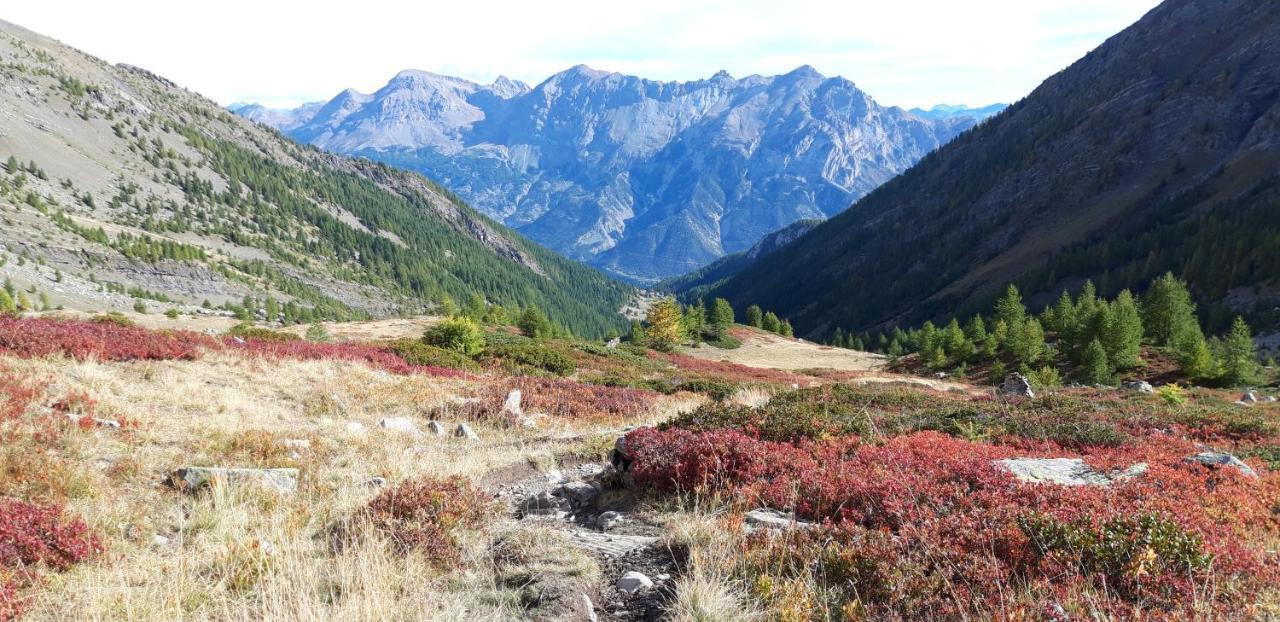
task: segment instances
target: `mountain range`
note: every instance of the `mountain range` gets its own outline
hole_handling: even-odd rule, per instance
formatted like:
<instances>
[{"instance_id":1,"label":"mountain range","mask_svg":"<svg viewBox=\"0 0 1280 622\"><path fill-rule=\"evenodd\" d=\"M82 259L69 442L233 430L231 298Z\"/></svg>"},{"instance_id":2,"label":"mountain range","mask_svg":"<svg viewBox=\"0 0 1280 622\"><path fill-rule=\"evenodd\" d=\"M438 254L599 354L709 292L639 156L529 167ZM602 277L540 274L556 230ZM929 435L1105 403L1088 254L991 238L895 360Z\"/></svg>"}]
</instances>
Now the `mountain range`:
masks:
<instances>
[{"instance_id":1,"label":"mountain range","mask_svg":"<svg viewBox=\"0 0 1280 622\"><path fill-rule=\"evenodd\" d=\"M807 234L714 284L690 282L707 296L723 296L740 305L756 303L792 319L800 332L816 337L838 329L863 331L971 313L983 308L1006 283L1016 282L1033 302L1041 303L1092 278L1108 296L1123 288L1139 289L1167 270L1187 279L1212 327L1224 327L1235 313L1247 313L1258 326L1280 325L1280 14L1275 4L1238 0L1168 0L996 116L943 147Z\"/></svg>"},{"instance_id":2,"label":"mountain range","mask_svg":"<svg viewBox=\"0 0 1280 622\"><path fill-rule=\"evenodd\" d=\"M471 209L459 197L424 177L365 160L343 157L299 144L152 73L133 66L111 64L14 25L0 21L0 215L0 264L13 289L32 299L47 298L40 305L99 310L136 308L194 313L231 313L272 320L344 319L425 312L447 299L462 301L477 293L491 304L540 307L557 322L585 334L601 334L623 322L619 313L635 291L593 269L554 254Z\"/></svg>"},{"instance_id":3,"label":"mountain range","mask_svg":"<svg viewBox=\"0 0 1280 622\"><path fill-rule=\"evenodd\" d=\"M505 78L486 85L421 71L404 71L371 95L348 89L327 102L308 104L293 110L271 110L251 103L232 106L239 115L273 126L296 140L338 153L365 157L422 173L452 189L478 209L552 249L633 282L648 283L695 270L727 254L745 251L766 235L800 220L828 218L1002 107L974 109L952 106L914 111L882 106L844 77L827 78L806 65L783 75L734 78L723 71L703 81L659 82L578 65L533 86Z\"/></svg>"}]
</instances>

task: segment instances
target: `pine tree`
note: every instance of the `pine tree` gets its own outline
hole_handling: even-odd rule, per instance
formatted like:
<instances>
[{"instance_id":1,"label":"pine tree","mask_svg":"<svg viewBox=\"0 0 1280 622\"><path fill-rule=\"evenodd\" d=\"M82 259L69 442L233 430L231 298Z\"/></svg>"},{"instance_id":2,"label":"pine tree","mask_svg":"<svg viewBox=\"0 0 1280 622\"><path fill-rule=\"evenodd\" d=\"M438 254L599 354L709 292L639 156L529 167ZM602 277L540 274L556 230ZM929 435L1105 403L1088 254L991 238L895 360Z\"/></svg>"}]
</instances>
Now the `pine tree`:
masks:
<instances>
[{"instance_id":1,"label":"pine tree","mask_svg":"<svg viewBox=\"0 0 1280 622\"><path fill-rule=\"evenodd\" d=\"M1031 366L1037 363L1044 354L1046 348L1043 329L1039 321L1034 318L1024 320L1018 330L1010 331L1009 350L1015 361L1023 365Z\"/></svg>"},{"instance_id":2,"label":"pine tree","mask_svg":"<svg viewBox=\"0 0 1280 622\"><path fill-rule=\"evenodd\" d=\"M487 309L486 302L483 296L477 292L473 292L468 295L467 301L462 311L463 316L477 322L482 321L485 317Z\"/></svg>"},{"instance_id":3,"label":"pine tree","mask_svg":"<svg viewBox=\"0 0 1280 622\"><path fill-rule=\"evenodd\" d=\"M1222 366L1222 381L1232 385L1242 385L1256 382L1259 371L1255 346L1253 342L1250 329L1242 317L1237 316L1234 321L1230 330L1222 344L1221 362Z\"/></svg>"},{"instance_id":4,"label":"pine tree","mask_svg":"<svg viewBox=\"0 0 1280 622\"><path fill-rule=\"evenodd\" d=\"M794 337L794 331L792 326L789 320L782 320L779 327L779 334L785 337L789 338Z\"/></svg>"},{"instance_id":5,"label":"pine tree","mask_svg":"<svg viewBox=\"0 0 1280 622\"><path fill-rule=\"evenodd\" d=\"M759 328L763 328L763 313L761 308L757 305L750 305L746 310L746 324L752 327Z\"/></svg>"},{"instance_id":6,"label":"pine tree","mask_svg":"<svg viewBox=\"0 0 1280 622\"><path fill-rule=\"evenodd\" d=\"M671 297L667 297L650 307L646 320L648 325L647 332L648 342L651 347L660 350L669 350L684 340L683 323L679 304Z\"/></svg>"},{"instance_id":7,"label":"pine tree","mask_svg":"<svg viewBox=\"0 0 1280 622\"><path fill-rule=\"evenodd\" d=\"M516 326L521 330L521 333L527 337L538 339L551 337L553 331L550 322L536 305L531 305L523 310Z\"/></svg>"},{"instance_id":8,"label":"pine tree","mask_svg":"<svg viewBox=\"0 0 1280 622\"><path fill-rule=\"evenodd\" d=\"M0 314L12 314L17 312L16 302L6 289L0 289Z\"/></svg>"},{"instance_id":9,"label":"pine tree","mask_svg":"<svg viewBox=\"0 0 1280 622\"><path fill-rule=\"evenodd\" d=\"M683 316L683 322L686 334L699 338L707 322L707 310L703 301L700 298L696 303L685 308Z\"/></svg>"},{"instance_id":10,"label":"pine tree","mask_svg":"<svg viewBox=\"0 0 1280 622\"><path fill-rule=\"evenodd\" d=\"M639 321L633 321L631 322L628 340L629 342L635 345L642 345L646 343L647 339L643 327Z\"/></svg>"},{"instance_id":11,"label":"pine tree","mask_svg":"<svg viewBox=\"0 0 1280 622\"><path fill-rule=\"evenodd\" d=\"M943 341L945 350L949 358L956 362L962 362L967 360L973 353L973 346L962 329L957 319L953 318L944 330L945 336Z\"/></svg>"},{"instance_id":12,"label":"pine tree","mask_svg":"<svg viewBox=\"0 0 1280 622\"><path fill-rule=\"evenodd\" d=\"M21 291L18 295L16 302L18 310L23 311L30 311L34 309L26 293Z\"/></svg>"},{"instance_id":13,"label":"pine tree","mask_svg":"<svg viewBox=\"0 0 1280 622\"><path fill-rule=\"evenodd\" d=\"M1110 383L1112 372L1110 367L1106 350L1098 339L1093 339L1084 351L1077 373L1083 383L1093 385Z\"/></svg>"},{"instance_id":14,"label":"pine tree","mask_svg":"<svg viewBox=\"0 0 1280 622\"><path fill-rule=\"evenodd\" d=\"M14 155L10 155L6 163L6 171L10 174L14 174L18 172L20 168L20 164Z\"/></svg>"},{"instance_id":15,"label":"pine tree","mask_svg":"<svg viewBox=\"0 0 1280 622\"><path fill-rule=\"evenodd\" d=\"M1177 278L1170 272L1154 280L1143 298L1141 308L1144 328L1153 343L1160 346L1170 346L1181 331L1187 331L1193 324L1198 331L1198 322L1194 304L1185 282Z\"/></svg>"},{"instance_id":16,"label":"pine tree","mask_svg":"<svg viewBox=\"0 0 1280 622\"><path fill-rule=\"evenodd\" d=\"M1026 309L1023 304L1021 296L1016 286L1010 284L1007 288L1005 293L995 304L995 317L1005 322L1008 327L1020 326L1026 318Z\"/></svg>"},{"instance_id":17,"label":"pine tree","mask_svg":"<svg viewBox=\"0 0 1280 622\"><path fill-rule=\"evenodd\" d=\"M775 333L779 332L781 328L781 322L777 315L771 311L765 313L762 323L762 328L767 331Z\"/></svg>"},{"instance_id":18,"label":"pine tree","mask_svg":"<svg viewBox=\"0 0 1280 622\"><path fill-rule=\"evenodd\" d=\"M1143 324L1135 300L1129 290L1123 290L1109 306L1105 324L1102 329L1101 339L1106 350L1112 367L1120 370L1133 368L1140 363L1141 341L1143 333Z\"/></svg>"},{"instance_id":19,"label":"pine tree","mask_svg":"<svg viewBox=\"0 0 1280 622\"><path fill-rule=\"evenodd\" d=\"M845 347L845 335L843 329L837 326L830 339L829 345L842 348Z\"/></svg>"},{"instance_id":20,"label":"pine tree","mask_svg":"<svg viewBox=\"0 0 1280 622\"><path fill-rule=\"evenodd\" d=\"M725 334L735 321L735 313L733 308L729 302L723 298L716 298L713 303L710 320L713 327L719 335Z\"/></svg>"},{"instance_id":21,"label":"pine tree","mask_svg":"<svg viewBox=\"0 0 1280 622\"><path fill-rule=\"evenodd\" d=\"M1054 306L1053 319L1054 317L1054 325L1047 328L1057 333L1060 339L1070 334L1076 328L1077 322L1077 318L1075 306L1069 293L1063 290Z\"/></svg>"}]
</instances>

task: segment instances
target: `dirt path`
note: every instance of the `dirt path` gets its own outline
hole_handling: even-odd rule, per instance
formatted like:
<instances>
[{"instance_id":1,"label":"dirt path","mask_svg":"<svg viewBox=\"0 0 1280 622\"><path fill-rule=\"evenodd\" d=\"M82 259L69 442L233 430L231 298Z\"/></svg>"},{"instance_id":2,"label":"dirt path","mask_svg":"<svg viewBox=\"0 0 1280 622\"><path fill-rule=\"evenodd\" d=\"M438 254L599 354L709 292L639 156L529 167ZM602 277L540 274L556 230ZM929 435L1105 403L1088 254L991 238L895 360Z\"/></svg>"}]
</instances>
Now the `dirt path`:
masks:
<instances>
[{"instance_id":1,"label":"dirt path","mask_svg":"<svg viewBox=\"0 0 1280 622\"><path fill-rule=\"evenodd\" d=\"M726 350L704 345L698 348L684 348L681 353L697 358L733 363L750 367L786 370L817 369L830 369L840 371L872 371L882 369L886 359L881 355L821 345L801 340L788 338L748 327L735 327L730 333L743 342L740 348Z\"/></svg>"}]
</instances>

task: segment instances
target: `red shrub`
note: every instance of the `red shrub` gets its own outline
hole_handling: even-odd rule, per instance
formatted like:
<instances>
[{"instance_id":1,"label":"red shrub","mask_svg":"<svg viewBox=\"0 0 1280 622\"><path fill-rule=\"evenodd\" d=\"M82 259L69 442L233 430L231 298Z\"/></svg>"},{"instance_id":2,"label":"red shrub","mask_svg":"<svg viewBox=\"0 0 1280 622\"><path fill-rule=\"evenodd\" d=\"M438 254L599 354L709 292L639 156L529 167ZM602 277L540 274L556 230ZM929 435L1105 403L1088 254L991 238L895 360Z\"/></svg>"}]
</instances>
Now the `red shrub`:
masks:
<instances>
[{"instance_id":1,"label":"red shrub","mask_svg":"<svg viewBox=\"0 0 1280 622\"><path fill-rule=\"evenodd\" d=\"M730 380L742 382L761 382L779 385L796 384L807 387L812 379L792 372L774 369L755 368L728 362L708 360L680 354L650 352L649 356L665 360L681 370L721 380Z\"/></svg>"},{"instance_id":2,"label":"red shrub","mask_svg":"<svg viewBox=\"0 0 1280 622\"><path fill-rule=\"evenodd\" d=\"M36 505L19 501L0 500L0 620L14 619L23 612L24 603L18 596L18 590L37 582L41 570L63 571L103 551L98 537L80 520L64 518L61 507L50 505Z\"/></svg>"},{"instance_id":3,"label":"red shrub","mask_svg":"<svg viewBox=\"0 0 1280 622\"><path fill-rule=\"evenodd\" d=\"M893 616L951 619L975 615L985 604L1009 597L1005 585L1026 583L1062 599L1075 587L1088 586L1112 595L1107 610L1118 619L1133 615L1134 605L1177 617L1198 603L1230 610L1249 596L1249 588L1280 578L1280 561L1262 552L1264 542L1280 534L1280 474L1270 473L1251 480L1230 469L1214 471L1183 459L1196 449L1188 441L1146 439L1142 445L1096 450L1086 457L1099 470L1146 462L1150 469L1142 477L1107 488L1023 484L991 463L1016 454L1013 448L972 442L929 431L893 438L878 446L851 438L783 443L762 441L737 431L639 430L629 433L625 442L634 483L654 489L705 489L738 495L747 503L792 509L801 517L822 521L845 531L851 547L866 545L867 532L894 534L893 546L876 554L905 569L898 576L912 575L933 589L944 583L952 592L969 597L929 603L927 612L881 602ZM1239 588L1206 595L1202 586L1211 579ZM1212 564L1191 564L1201 550L1212 559ZM1061 455L1051 444L1045 444L1046 455ZM1049 534L1064 546L1046 547Z\"/></svg>"},{"instance_id":4,"label":"red shrub","mask_svg":"<svg viewBox=\"0 0 1280 622\"><path fill-rule=\"evenodd\" d=\"M112 361L145 360L193 360L198 356L200 348L212 346L217 342L206 336L186 331L153 331L142 328L111 323L0 316L0 351L26 358L40 357L60 354L82 360L90 358Z\"/></svg>"},{"instance_id":5,"label":"red shrub","mask_svg":"<svg viewBox=\"0 0 1280 622\"><path fill-rule=\"evenodd\" d=\"M459 529L480 527L493 512L492 501L485 492L475 487L466 478L455 477L446 479L428 478L406 481L382 492L362 509L358 517L387 537L401 552L416 551L433 563L443 567L457 565L459 553L457 549L455 531Z\"/></svg>"},{"instance_id":6,"label":"red shrub","mask_svg":"<svg viewBox=\"0 0 1280 622\"><path fill-rule=\"evenodd\" d=\"M361 362L388 372L405 375L419 373L443 377L461 377L465 374L458 370L448 368L410 365L397 354L376 346L354 343L322 343L303 341L281 341L252 338L246 339L232 337L224 339L223 344L228 348L261 356L307 360L337 360Z\"/></svg>"}]
</instances>

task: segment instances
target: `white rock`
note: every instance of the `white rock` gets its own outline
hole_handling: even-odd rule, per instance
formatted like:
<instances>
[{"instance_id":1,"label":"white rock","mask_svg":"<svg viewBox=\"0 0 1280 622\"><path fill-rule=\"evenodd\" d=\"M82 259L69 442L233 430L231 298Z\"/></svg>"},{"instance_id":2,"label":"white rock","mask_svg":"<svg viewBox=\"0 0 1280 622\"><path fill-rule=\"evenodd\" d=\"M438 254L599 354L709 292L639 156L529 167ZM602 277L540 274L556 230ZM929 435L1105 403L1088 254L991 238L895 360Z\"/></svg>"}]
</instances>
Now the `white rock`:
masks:
<instances>
[{"instance_id":1,"label":"white rock","mask_svg":"<svg viewBox=\"0 0 1280 622\"><path fill-rule=\"evenodd\" d=\"M1245 391L1239 401L1250 404L1258 402L1256 395L1253 391Z\"/></svg>"},{"instance_id":2,"label":"white rock","mask_svg":"<svg viewBox=\"0 0 1280 622\"><path fill-rule=\"evenodd\" d=\"M524 416L524 412L522 408L522 394L520 390L513 390L508 393L502 408L503 413L518 419Z\"/></svg>"},{"instance_id":3,"label":"white rock","mask_svg":"<svg viewBox=\"0 0 1280 622\"><path fill-rule=\"evenodd\" d=\"M1154 389L1150 383L1140 380L1135 381L1127 381L1122 384L1122 388L1128 391L1149 395L1154 393Z\"/></svg>"},{"instance_id":4,"label":"white rock","mask_svg":"<svg viewBox=\"0 0 1280 622\"><path fill-rule=\"evenodd\" d=\"M621 591L628 594L633 594L642 590L652 588L654 584L650 578L639 572L631 571L626 573L617 580L617 588Z\"/></svg>"},{"instance_id":5,"label":"white rock","mask_svg":"<svg viewBox=\"0 0 1280 622\"><path fill-rule=\"evenodd\" d=\"M744 516L744 522L748 527L748 531L759 528L770 529L783 529L794 528L807 529L814 525L810 522L797 520L793 514L768 508L761 508L747 512Z\"/></svg>"},{"instance_id":6,"label":"white rock","mask_svg":"<svg viewBox=\"0 0 1280 622\"><path fill-rule=\"evenodd\" d=\"M396 417L394 418L384 418L379 420L379 426L384 429L410 434L416 436L422 435L422 433L411 419L404 417Z\"/></svg>"},{"instance_id":7,"label":"white rock","mask_svg":"<svg viewBox=\"0 0 1280 622\"><path fill-rule=\"evenodd\" d=\"M170 483L182 490L192 492L202 489L217 481L233 484L248 482L253 482L280 492L294 492L297 487L298 469L294 468L255 469L249 468L192 467L185 467L175 470L170 476Z\"/></svg>"},{"instance_id":8,"label":"white rock","mask_svg":"<svg viewBox=\"0 0 1280 622\"><path fill-rule=\"evenodd\" d=\"M471 440L479 440L478 436L467 423L460 423L457 427L454 432L455 437Z\"/></svg>"},{"instance_id":9,"label":"white rock","mask_svg":"<svg viewBox=\"0 0 1280 622\"><path fill-rule=\"evenodd\" d=\"M1031 399L1035 399L1035 394L1028 379L1023 375L1019 373L1011 373L1006 376L1004 381L997 389L997 394L1001 396L1020 397Z\"/></svg>"},{"instance_id":10,"label":"white rock","mask_svg":"<svg viewBox=\"0 0 1280 622\"><path fill-rule=\"evenodd\" d=\"M598 622L598 619L593 602L587 594L581 594L580 599L584 617L585 617L588 622Z\"/></svg>"},{"instance_id":11,"label":"white rock","mask_svg":"<svg viewBox=\"0 0 1280 622\"><path fill-rule=\"evenodd\" d=\"M157 547L161 547L166 546L170 544L170 540L169 538L159 534L155 534L152 538L152 545Z\"/></svg>"},{"instance_id":12,"label":"white rock","mask_svg":"<svg viewBox=\"0 0 1280 622\"><path fill-rule=\"evenodd\" d=\"M444 425L437 421L432 420L427 423L427 433L438 436L443 436L447 433Z\"/></svg>"},{"instance_id":13,"label":"white rock","mask_svg":"<svg viewBox=\"0 0 1280 622\"><path fill-rule=\"evenodd\" d=\"M345 424L345 429L348 434L362 434L366 432L366 427L363 423L356 421L352 421Z\"/></svg>"},{"instance_id":14,"label":"white rock","mask_svg":"<svg viewBox=\"0 0 1280 622\"><path fill-rule=\"evenodd\" d=\"M622 516L620 513L613 511L606 511L598 516L596 520L596 526L602 531L607 531L615 526L622 521Z\"/></svg>"},{"instance_id":15,"label":"white rock","mask_svg":"<svg viewBox=\"0 0 1280 622\"><path fill-rule=\"evenodd\" d=\"M1139 476L1148 470L1148 465L1144 463L1136 463L1122 470L1107 473L1098 471L1079 458L1012 458L993 461L994 465L1011 473L1019 480L1030 483L1048 483L1071 486L1106 486Z\"/></svg>"}]
</instances>

